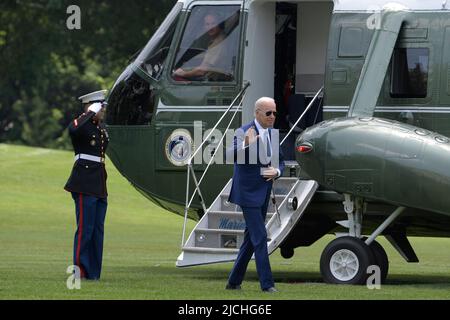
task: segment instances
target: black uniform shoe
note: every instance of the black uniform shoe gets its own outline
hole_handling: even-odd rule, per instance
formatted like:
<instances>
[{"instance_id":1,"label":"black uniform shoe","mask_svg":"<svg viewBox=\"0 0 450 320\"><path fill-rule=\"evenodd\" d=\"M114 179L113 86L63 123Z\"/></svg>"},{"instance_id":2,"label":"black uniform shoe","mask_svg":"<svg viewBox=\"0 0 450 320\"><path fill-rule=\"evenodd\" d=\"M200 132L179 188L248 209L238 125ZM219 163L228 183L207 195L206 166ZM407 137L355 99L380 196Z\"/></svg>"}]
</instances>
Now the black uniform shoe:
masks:
<instances>
[{"instance_id":1,"label":"black uniform shoe","mask_svg":"<svg viewBox=\"0 0 450 320\"><path fill-rule=\"evenodd\" d=\"M261 290L264 292L271 293L275 293L279 291L274 287L271 287L269 288Z\"/></svg>"},{"instance_id":2,"label":"black uniform shoe","mask_svg":"<svg viewBox=\"0 0 450 320\"><path fill-rule=\"evenodd\" d=\"M225 288L227 290L241 290L241 286L239 285L232 285L228 283Z\"/></svg>"}]
</instances>

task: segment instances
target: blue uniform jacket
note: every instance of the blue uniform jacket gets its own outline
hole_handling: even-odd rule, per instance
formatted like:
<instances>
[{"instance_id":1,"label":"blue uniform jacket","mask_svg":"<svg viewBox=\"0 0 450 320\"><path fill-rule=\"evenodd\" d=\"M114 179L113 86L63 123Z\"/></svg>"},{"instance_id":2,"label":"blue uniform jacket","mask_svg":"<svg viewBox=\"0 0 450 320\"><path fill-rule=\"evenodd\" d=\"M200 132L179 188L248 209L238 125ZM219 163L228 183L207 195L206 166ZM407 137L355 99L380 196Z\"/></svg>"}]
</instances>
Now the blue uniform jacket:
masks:
<instances>
[{"instance_id":1,"label":"blue uniform jacket","mask_svg":"<svg viewBox=\"0 0 450 320\"><path fill-rule=\"evenodd\" d=\"M74 150L74 154L86 154L105 158L105 155L109 140L108 134L105 125L102 123L93 122L94 112L89 111L71 122L68 128ZM107 198L107 189L106 185L107 175L105 168L105 164L82 159L78 159L73 166L71 174L64 188L68 191L89 195L100 198Z\"/></svg>"},{"instance_id":2,"label":"blue uniform jacket","mask_svg":"<svg viewBox=\"0 0 450 320\"><path fill-rule=\"evenodd\" d=\"M265 203L266 198L272 187L273 181L266 181L261 174L261 168L272 166L278 167L271 163L264 163L264 159L254 156L254 153L259 154L261 148L263 148L262 154L265 154L265 148L261 143L259 138L253 147L243 148L244 134L252 125L259 136L259 132L254 120L240 128L240 130L235 136L232 150L226 152L233 152L234 158L234 170L232 186L228 202L229 201L243 207L260 207ZM283 155L278 145L278 154L279 164L278 168L282 174L284 167ZM273 136L273 129L269 129L269 136ZM274 145L275 141L272 140L272 149L275 150ZM274 155L271 156L273 160ZM251 154L253 152L253 157Z\"/></svg>"}]
</instances>

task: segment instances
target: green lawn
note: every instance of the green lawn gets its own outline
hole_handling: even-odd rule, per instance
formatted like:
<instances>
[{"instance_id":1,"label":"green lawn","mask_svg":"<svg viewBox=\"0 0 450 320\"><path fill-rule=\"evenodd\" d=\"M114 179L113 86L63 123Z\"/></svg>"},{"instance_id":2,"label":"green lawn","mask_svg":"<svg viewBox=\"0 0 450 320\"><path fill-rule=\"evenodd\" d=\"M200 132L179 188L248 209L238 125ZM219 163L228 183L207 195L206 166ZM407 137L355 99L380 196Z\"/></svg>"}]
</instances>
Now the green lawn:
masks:
<instances>
[{"instance_id":1,"label":"green lawn","mask_svg":"<svg viewBox=\"0 0 450 320\"><path fill-rule=\"evenodd\" d=\"M175 261L180 252L180 246L183 218L159 208L144 198L108 163L109 205L105 229L105 242L102 279L98 282L82 282L80 290L68 290L66 286L66 269L72 262L73 235L76 227L73 202L69 193L64 191L63 187L70 172L73 157L71 152L57 151L0 144L0 299L169 299L173 300L190 299L450 299L450 239L416 238L410 239L421 262L417 264L407 264L384 239L379 240L387 250L391 262L388 283L379 290L370 290L366 287L326 285L322 283L319 271L320 252L333 237L329 236L307 248L297 248L294 257L288 260L283 259L277 250L271 257L272 268L279 293L271 295L260 293L254 262L250 264L246 279L240 292L230 292L224 290L231 263L181 269L175 268ZM188 225L189 231L193 228L194 222L190 221Z\"/></svg>"}]
</instances>

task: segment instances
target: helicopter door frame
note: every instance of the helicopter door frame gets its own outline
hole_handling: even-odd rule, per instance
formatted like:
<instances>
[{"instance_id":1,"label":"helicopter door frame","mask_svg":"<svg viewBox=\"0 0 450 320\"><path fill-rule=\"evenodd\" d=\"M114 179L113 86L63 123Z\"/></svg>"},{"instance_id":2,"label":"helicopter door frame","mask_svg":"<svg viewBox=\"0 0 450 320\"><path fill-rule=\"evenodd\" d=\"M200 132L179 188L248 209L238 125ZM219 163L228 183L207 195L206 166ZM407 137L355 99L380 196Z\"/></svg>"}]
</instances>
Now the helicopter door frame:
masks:
<instances>
[{"instance_id":1,"label":"helicopter door frame","mask_svg":"<svg viewBox=\"0 0 450 320\"><path fill-rule=\"evenodd\" d=\"M274 93L275 53L275 38L276 28L275 24L276 8L276 1L267 1L257 2L253 1L247 6L248 13L247 18L245 48L243 59L243 76L246 81L250 81L251 85L247 92L243 104L248 107L242 110L242 123L247 123L254 118L253 106L256 100L263 96L273 97Z\"/></svg>"}]
</instances>

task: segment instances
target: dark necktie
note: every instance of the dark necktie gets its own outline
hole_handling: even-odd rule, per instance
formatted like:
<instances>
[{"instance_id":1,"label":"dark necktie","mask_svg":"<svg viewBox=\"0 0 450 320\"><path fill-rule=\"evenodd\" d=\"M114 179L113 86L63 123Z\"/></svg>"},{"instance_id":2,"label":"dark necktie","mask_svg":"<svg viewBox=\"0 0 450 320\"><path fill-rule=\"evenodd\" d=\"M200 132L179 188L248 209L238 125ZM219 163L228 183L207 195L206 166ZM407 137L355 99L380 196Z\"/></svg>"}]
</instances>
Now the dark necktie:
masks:
<instances>
[{"instance_id":1,"label":"dark necktie","mask_svg":"<svg viewBox=\"0 0 450 320\"><path fill-rule=\"evenodd\" d=\"M269 131L266 131L266 143L267 155L270 159L272 153L271 150L270 140L269 137Z\"/></svg>"}]
</instances>

